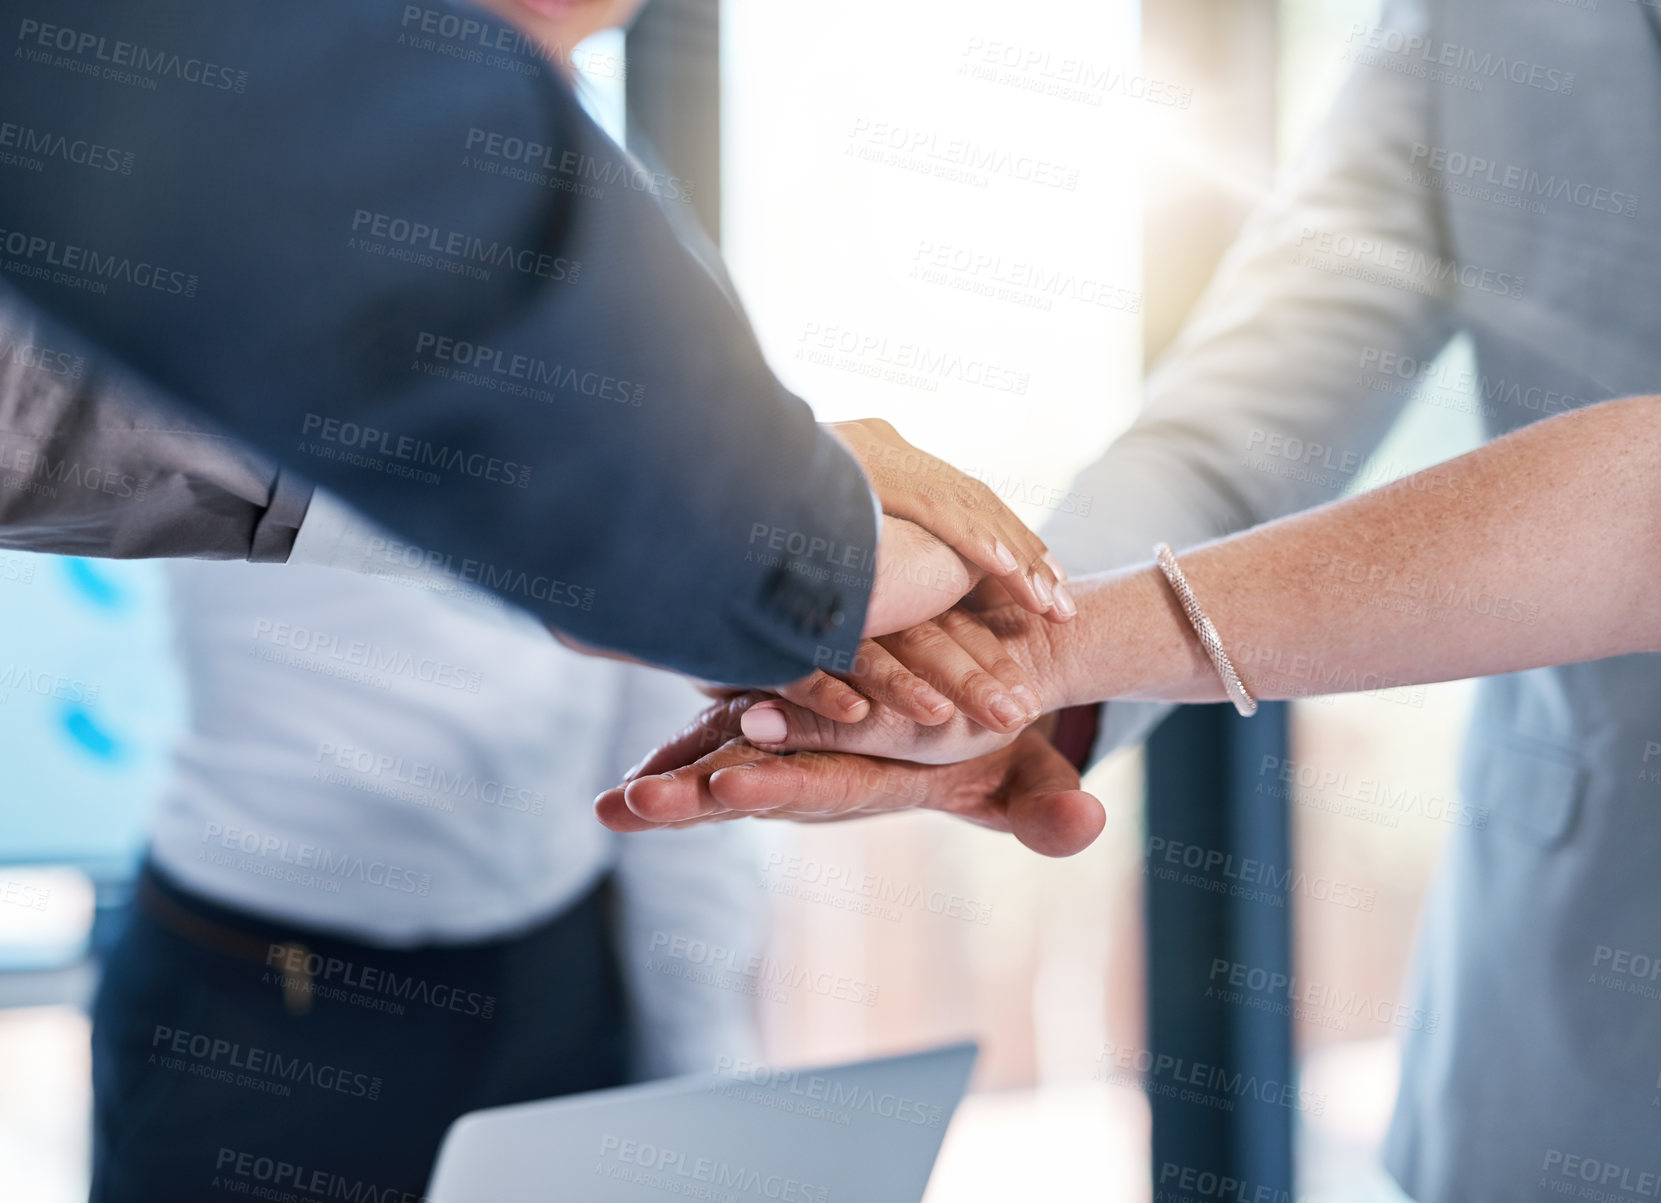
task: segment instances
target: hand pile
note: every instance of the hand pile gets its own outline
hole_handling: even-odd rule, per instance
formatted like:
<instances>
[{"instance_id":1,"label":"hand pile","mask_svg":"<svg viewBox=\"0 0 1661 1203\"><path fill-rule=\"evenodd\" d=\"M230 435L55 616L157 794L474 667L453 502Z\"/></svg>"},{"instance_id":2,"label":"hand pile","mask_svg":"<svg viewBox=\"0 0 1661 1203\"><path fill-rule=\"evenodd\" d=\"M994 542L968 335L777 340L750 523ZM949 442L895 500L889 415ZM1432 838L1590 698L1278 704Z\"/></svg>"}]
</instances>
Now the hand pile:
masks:
<instances>
[{"instance_id":1,"label":"hand pile","mask_svg":"<svg viewBox=\"0 0 1661 1203\"><path fill-rule=\"evenodd\" d=\"M852 664L836 665L772 692L714 690L715 704L630 771L624 786L608 791L595 802L599 820L615 832L634 832L745 817L825 821L911 808L933 808L1014 836L1039 853L1064 857L1089 846L1106 822L1100 802L1079 789L1079 773L1049 742L1056 699L1045 699L1049 624L1068 621L1077 613L1064 574L1042 543L985 484L912 447L885 422L866 421L833 426L863 466L885 511L864 640Z\"/></svg>"}]
</instances>

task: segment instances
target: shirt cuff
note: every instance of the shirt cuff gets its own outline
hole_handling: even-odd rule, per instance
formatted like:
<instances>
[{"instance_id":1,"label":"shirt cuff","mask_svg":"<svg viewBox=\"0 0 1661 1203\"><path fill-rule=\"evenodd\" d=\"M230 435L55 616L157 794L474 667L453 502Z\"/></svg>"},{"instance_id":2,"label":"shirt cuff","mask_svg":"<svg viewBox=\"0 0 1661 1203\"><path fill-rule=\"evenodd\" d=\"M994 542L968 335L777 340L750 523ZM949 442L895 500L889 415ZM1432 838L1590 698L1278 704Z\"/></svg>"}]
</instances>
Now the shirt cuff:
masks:
<instances>
[{"instance_id":1,"label":"shirt cuff","mask_svg":"<svg viewBox=\"0 0 1661 1203\"><path fill-rule=\"evenodd\" d=\"M300 565L339 566L342 561L364 559L368 538L381 531L336 497L322 489L314 493L303 521L292 543L287 563Z\"/></svg>"},{"instance_id":2,"label":"shirt cuff","mask_svg":"<svg viewBox=\"0 0 1661 1203\"><path fill-rule=\"evenodd\" d=\"M286 562L290 565L326 567L374 577L465 605L517 613L517 608L488 592L458 578L439 557L429 555L420 548L391 533L326 489L315 489Z\"/></svg>"},{"instance_id":3,"label":"shirt cuff","mask_svg":"<svg viewBox=\"0 0 1661 1203\"><path fill-rule=\"evenodd\" d=\"M310 482L287 470L279 470L270 502L254 528L248 560L257 563L282 563L288 561L302 529L313 497L314 487Z\"/></svg>"},{"instance_id":4,"label":"shirt cuff","mask_svg":"<svg viewBox=\"0 0 1661 1203\"><path fill-rule=\"evenodd\" d=\"M1100 725L1099 705L1068 707L1059 713L1056 728L1051 741L1054 747L1082 774L1088 768Z\"/></svg>"}]
</instances>

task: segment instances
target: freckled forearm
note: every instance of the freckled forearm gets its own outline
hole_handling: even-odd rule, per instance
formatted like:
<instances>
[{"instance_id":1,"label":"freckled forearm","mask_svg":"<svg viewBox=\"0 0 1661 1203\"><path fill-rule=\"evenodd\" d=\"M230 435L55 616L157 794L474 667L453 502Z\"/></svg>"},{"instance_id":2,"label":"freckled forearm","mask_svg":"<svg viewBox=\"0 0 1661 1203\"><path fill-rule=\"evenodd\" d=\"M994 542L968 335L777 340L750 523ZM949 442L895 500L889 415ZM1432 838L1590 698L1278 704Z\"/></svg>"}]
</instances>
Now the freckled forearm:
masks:
<instances>
[{"instance_id":1,"label":"freckled forearm","mask_svg":"<svg viewBox=\"0 0 1661 1203\"><path fill-rule=\"evenodd\" d=\"M1525 429L1457 459L1376 490L1178 554L1185 572L1250 692L1264 699L1371 689L1497 673L1661 648L1661 397L1596 405ZM1183 701L1221 701L1222 687L1160 572L1151 565L1073 582L1081 613L1073 622L1041 632L1047 689L1066 705L1120 697Z\"/></svg>"}]
</instances>

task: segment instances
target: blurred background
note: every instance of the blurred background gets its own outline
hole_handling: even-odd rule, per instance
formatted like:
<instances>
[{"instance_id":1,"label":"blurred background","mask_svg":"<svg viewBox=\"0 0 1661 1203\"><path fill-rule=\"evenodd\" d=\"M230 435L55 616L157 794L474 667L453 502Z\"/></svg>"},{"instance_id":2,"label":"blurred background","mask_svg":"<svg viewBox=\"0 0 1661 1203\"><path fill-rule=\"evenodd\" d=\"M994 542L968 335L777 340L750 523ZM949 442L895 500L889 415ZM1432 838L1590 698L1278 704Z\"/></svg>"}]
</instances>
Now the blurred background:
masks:
<instances>
[{"instance_id":1,"label":"blurred background","mask_svg":"<svg viewBox=\"0 0 1661 1203\"><path fill-rule=\"evenodd\" d=\"M826 419L885 416L910 440L982 476L1035 525L1052 509L1089 503L1068 482L1137 413L1143 371L1174 331L1242 219L1302 143L1342 79L1345 34L1373 16L1371 0L1050 0L1020 6L972 0L850 1L835 7L775 0L655 0L634 30L591 47L588 102L621 140L650 123L657 151L678 167L686 148L715 178L686 169L776 371ZM1030 1197L1146 1200L1155 1179L1153 1117L1139 1084L1114 1069L1125 1050L1149 1049L1149 1016L1191 1013L1151 957L1144 864L1150 790L1141 752L1128 750L1096 768L1088 784L1109 807L1108 831L1086 854L1045 862L1004 838L925 815L815 828L768 824L754 903L772 914L769 955L875 985L872 1006L796 991L755 1001L770 1063L786 1065L880 1053L973 1033L984 1045L973 1094L954 1124L928 1198L939 1203ZM186 699L169 647L164 579L154 565L0 555L0 1007L0 1198L56 1203L85 1197L90 1096L87 1003L104 938L119 916ZM1285 1019L1297 1083L1322 1105L1289 1114L1299 1197L1349 1201L1397 1199L1376 1158L1394 1094L1398 1027L1363 1014L1398 1004L1422 896L1448 825L1436 807L1349 806L1353 783L1378 780L1425 799L1451 799L1469 687L1455 684L1292 704L1285 722L1290 775L1264 774L1249 817L1283 833L1296 866L1371 891L1370 911L1292 894L1285 912L1294 972L1323 999ZM1474 410L1443 391L1433 404L1415 404L1363 480L1387 480L1475 444ZM965 140L988 157L1031 156L1043 169L936 175L887 150L898 141L929 147ZM720 116L718 130L686 129L685 87ZM877 901L846 883L875 880Z\"/></svg>"}]
</instances>

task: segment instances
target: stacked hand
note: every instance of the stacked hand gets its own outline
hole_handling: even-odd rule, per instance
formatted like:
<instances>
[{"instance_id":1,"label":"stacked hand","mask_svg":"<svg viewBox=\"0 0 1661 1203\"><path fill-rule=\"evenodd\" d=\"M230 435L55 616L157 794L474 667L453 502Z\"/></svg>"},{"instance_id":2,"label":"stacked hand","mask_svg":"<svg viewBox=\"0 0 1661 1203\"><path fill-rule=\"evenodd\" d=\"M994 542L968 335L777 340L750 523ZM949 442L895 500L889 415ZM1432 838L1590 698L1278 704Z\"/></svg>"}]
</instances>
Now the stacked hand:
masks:
<instances>
[{"instance_id":1,"label":"stacked hand","mask_svg":"<svg viewBox=\"0 0 1661 1203\"><path fill-rule=\"evenodd\" d=\"M831 426L863 466L884 509L875 578L862 644L851 662L827 664L814 674L779 691L781 696L835 723L859 722L869 716L872 702L924 726L944 723L961 713L995 731L1010 735L1042 713L1030 680L981 620L955 604L982 580L981 596L994 589L996 598L1059 623L1077 614L1060 568L1039 540L987 485L908 444L887 422L868 420Z\"/></svg>"},{"instance_id":2,"label":"stacked hand","mask_svg":"<svg viewBox=\"0 0 1661 1203\"><path fill-rule=\"evenodd\" d=\"M1000 589L1007 599L977 617L939 605L903 628L871 629L863 666L830 666L840 684L809 681L775 696L737 695L648 759L625 786L598 799L600 818L619 831L756 814L817 820L923 805L1014 833L1038 851L1064 855L1087 844L1103 824L1102 810L1028 717L1036 711L1119 698L1185 703L1274 699L1301 696L1313 679L1346 690L1454 679L1654 650L1661 646L1661 615L1646 580L1586 592L1569 586L1631 546L1651 547L1657 523L1652 508L1633 504L1654 461L1648 437L1660 398L1639 398L1591 406L1513 433L1454 462L1494 503L1474 509L1426 487L1423 475L1185 551L1180 575L1167 564L1144 563L1076 582L1076 603L1056 577L1028 571L1046 557L1013 531L1008 513L966 503L967 518L933 495L873 471L886 510L924 520L970 565L990 575L974 590ZM1445 579L1473 591L1496 579L1539 599L1541 622L1512 632L1475 609L1391 607L1331 586L1345 572L1333 547L1366 549L1366 570L1377 579ZM867 462L882 463L896 444L885 430L865 428ZM1606 483L1612 473L1629 488L1595 493L1616 500L1588 511L1586 479ZM1539 554L1539 501L1554 505L1550 554ZM954 483L951 470L931 460L904 480ZM1492 516L1527 512L1531 521L1514 531ZM1013 542L1018 570L997 572ZM1229 639L1239 656L1223 662L1216 645ZM1309 672L1310 665L1344 664L1344 674ZM1283 670L1274 648L1297 647Z\"/></svg>"},{"instance_id":3,"label":"stacked hand","mask_svg":"<svg viewBox=\"0 0 1661 1203\"><path fill-rule=\"evenodd\" d=\"M865 634L878 635L901 630L948 608L982 575L995 579L1017 605L1063 622L1077 613L1060 567L1041 542L985 483L910 445L886 421L864 420L830 426L859 461L881 503L885 519L877 566L877 581ZM917 593L933 594L936 604L918 615L907 602ZM967 562L968 572L954 572L954 565L941 556L939 544L956 552ZM920 540L908 525L932 534L934 540Z\"/></svg>"},{"instance_id":4,"label":"stacked hand","mask_svg":"<svg viewBox=\"0 0 1661 1203\"><path fill-rule=\"evenodd\" d=\"M952 764L932 765L842 753L768 754L740 736L740 722L750 700L741 697L710 709L630 773L628 785L607 791L596 802L597 817L610 829L625 833L753 816L808 821L832 821L913 808L937 809L996 831L1011 833L1032 850L1051 856L1070 856L1091 844L1105 824L1105 813L1096 798L1080 789L1079 773L1051 744L1039 726L1030 727L994 751Z\"/></svg>"},{"instance_id":5,"label":"stacked hand","mask_svg":"<svg viewBox=\"0 0 1661 1203\"><path fill-rule=\"evenodd\" d=\"M633 770L625 784L597 799L597 816L611 830L629 832L753 816L824 821L898 809L935 808L1003 832L1048 855L1070 855L1091 843L1106 821L1100 803L1079 789L1078 772L1050 745L1045 724L1032 725L1055 701L1042 678L1048 665L1047 622L1065 622L1077 612L1062 571L1035 535L982 483L910 446L884 422L859 422L832 427L863 465L885 512L865 639L850 663L834 663L773 693L715 691L717 703ZM975 603L957 604L980 581ZM1002 603L981 614L972 606Z\"/></svg>"},{"instance_id":6,"label":"stacked hand","mask_svg":"<svg viewBox=\"0 0 1661 1203\"><path fill-rule=\"evenodd\" d=\"M827 746L832 738L855 736L845 749L876 752L891 747L877 737L883 731L936 729L935 739L985 730L1010 736L1038 718L1044 710L1024 648L1019 659L984 617L962 607L955 608L892 635L863 640L851 661L774 690L779 700L756 706L745 715L744 735L760 745ZM714 690L711 695L723 699L743 695L743 690ZM929 760L962 759L962 755L916 757Z\"/></svg>"}]
</instances>

